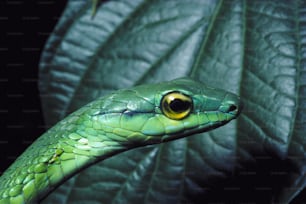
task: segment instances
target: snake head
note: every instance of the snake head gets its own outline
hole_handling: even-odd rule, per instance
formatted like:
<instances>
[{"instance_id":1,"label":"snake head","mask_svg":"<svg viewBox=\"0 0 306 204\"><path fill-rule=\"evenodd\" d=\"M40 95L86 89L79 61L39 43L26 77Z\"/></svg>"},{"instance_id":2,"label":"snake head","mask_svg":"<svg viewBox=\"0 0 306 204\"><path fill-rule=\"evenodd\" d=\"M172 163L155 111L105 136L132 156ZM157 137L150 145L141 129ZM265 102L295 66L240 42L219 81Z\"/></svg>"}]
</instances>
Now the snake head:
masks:
<instances>
[{"instance_id":1,"label":"snake head","mask_svg":"<svg viewBox=\"0 0 306 204\"><path fill-rule=\"evenodd\" d=\"M138 145L153 144L172 140L198 133L204 132L221 126L236 118L240 113L242 109L242 103L238 96L223 90L209 87L202 83L193 80L189 78L181 78L172 81L138 86L130 89L121 90L102 99L103 103L96 112L92 114L93 119L103 131L108 132L109 136L118 139L121 143L126 140L126 144Z\"/></svg>"}]
</instances>

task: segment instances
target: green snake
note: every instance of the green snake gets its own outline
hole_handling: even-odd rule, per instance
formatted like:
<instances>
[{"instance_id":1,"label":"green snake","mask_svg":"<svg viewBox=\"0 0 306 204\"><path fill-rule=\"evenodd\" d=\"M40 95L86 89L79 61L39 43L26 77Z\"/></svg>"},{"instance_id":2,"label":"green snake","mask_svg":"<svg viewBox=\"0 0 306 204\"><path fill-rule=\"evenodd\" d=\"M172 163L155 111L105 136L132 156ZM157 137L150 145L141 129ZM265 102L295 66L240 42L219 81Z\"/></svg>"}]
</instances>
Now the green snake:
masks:
<instances>
[{"instance_id":1,"label":"green snake","mask_svg":"<svg viewBox=\"0 0 306 204\"><path fill-rule=\"evenodd\" d=\"M71 114L50 129L40 137L9 167L0 178L0 204L35 203L41 200L64 181L81 170L97 162L121 152L134 148L151 144L156 144L188 136L193 134L207 131L222 126L238 116L242 108L242 104L238 96L223 90L212 88L188 78L181 78L172 81L138 86L132 88L120 90L96 100L92 102Z\"/></svg>"}]
</instances>

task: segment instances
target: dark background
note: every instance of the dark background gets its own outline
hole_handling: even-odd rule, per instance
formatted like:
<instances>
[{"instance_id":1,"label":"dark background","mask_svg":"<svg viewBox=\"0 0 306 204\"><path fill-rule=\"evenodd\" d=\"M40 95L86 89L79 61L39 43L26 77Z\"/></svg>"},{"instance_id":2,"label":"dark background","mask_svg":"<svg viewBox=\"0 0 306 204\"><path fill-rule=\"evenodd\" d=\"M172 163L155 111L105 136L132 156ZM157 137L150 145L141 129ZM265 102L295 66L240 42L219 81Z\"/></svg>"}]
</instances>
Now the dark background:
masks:
<instances>
[{"instance_id":1,"label":"dark background","mask_svg":"<svg viewBox=\"0 0 306 204\"><path fill-rule=\"evenodd\" d=\"M38 66L41 53L45 43L56 24L65 6L66 1L60 0L38 0L34 1L30 0L0 0L0 175L33 141L45 131L38 89Z\"/></svg>"}]
</instances>

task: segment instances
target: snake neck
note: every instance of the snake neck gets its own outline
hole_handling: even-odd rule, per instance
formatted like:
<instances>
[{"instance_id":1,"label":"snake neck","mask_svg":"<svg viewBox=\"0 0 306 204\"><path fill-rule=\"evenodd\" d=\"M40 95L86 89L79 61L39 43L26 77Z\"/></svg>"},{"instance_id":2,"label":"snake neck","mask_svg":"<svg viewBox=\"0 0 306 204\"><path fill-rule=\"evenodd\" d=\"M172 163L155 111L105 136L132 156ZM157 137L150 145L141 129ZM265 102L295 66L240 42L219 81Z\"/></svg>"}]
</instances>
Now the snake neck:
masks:
<instances>
[{"instance_id":1,"label":"snake neck","mask_svg":"<svg viewBox=\"0 0 306 204\"><path fill-rule=\"evenodd\" d=\"M94 127L92 123L87 118L83 118L79 116L73 116L66 120L62 121L48 131L38 139L16 160L12 166L7 169L0 179L0 203L31 203L39 201L45 197L62 183L83 169L108 157L129 149L123 138L117 136L111 132L106 132L98 128Z\"/></svg>"}]
</instances>

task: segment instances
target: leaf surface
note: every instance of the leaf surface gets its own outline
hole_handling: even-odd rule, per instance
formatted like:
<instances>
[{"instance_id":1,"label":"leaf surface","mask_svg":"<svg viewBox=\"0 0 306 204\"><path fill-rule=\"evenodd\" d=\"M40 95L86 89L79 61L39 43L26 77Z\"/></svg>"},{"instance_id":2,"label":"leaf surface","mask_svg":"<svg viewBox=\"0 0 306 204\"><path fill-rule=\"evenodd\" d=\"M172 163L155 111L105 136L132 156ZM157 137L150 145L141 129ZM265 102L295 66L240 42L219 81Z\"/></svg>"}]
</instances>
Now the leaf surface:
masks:
<instances>
[{"instance_id":1,"label":"leaf surface","mask_svg":"<svg viewBox=\"0 0 306 204\"><path fill-rule=\"evenodd\" d=\"M46 122L51 125L79 107L111 91L144 83L163 81L185 76L190 76L210 85L231 91L241 96L245 103L244 111L237 120L217 130L164 144L136 149L110 158L80 173L65 183L48 197L43 203L134 203L185 203L221 202L229 199L242 202L289 202L305 187L305 169L306 95L305 40L306 4L302 1L251 1L235 0L231 1L199 0L178 1L174 0L121 0L102 3L92 20L90 2L70 0L58 24L46 45L40 64L40 86Z\"/></svg>"}]
</instances>

